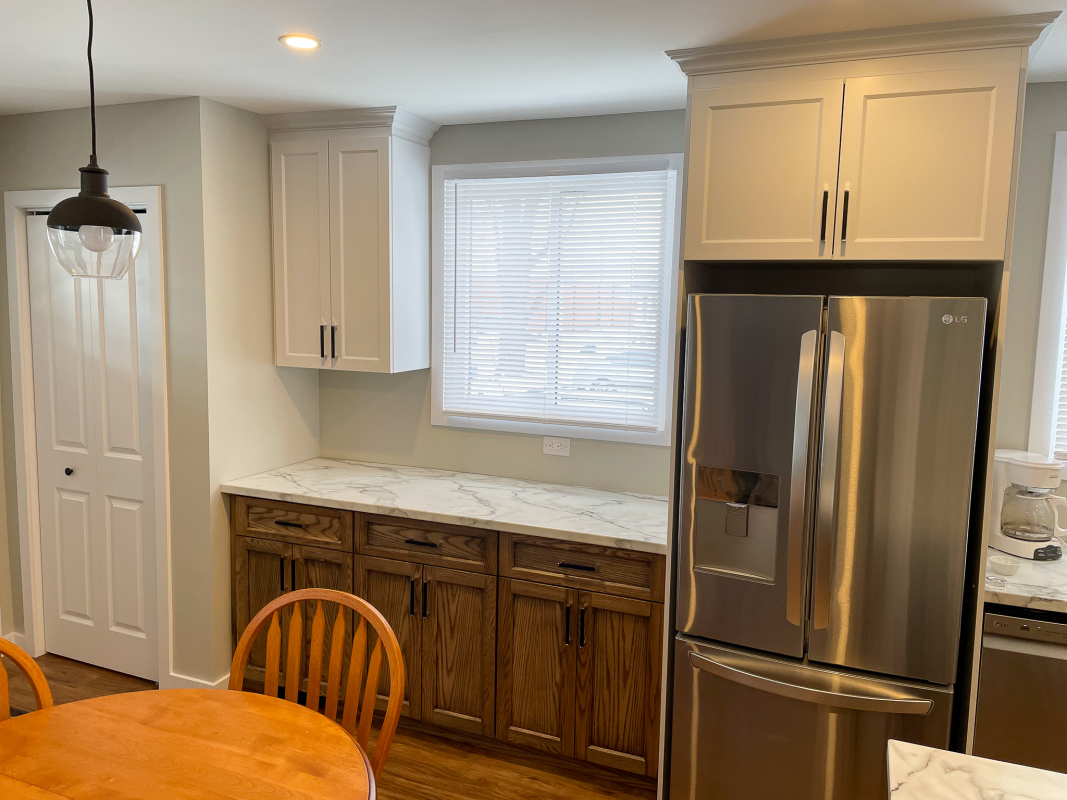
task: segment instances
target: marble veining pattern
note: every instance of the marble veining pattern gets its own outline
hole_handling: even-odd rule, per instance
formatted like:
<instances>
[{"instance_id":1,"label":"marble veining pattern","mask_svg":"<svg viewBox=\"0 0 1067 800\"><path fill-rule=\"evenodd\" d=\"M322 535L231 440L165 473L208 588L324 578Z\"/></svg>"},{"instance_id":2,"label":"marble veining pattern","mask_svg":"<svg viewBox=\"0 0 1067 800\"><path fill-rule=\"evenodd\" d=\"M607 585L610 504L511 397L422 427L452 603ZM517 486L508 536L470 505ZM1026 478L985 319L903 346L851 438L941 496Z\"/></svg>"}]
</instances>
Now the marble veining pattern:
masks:
<instances>
[{"instance_id":1,"label":"marble veining pattern","mask_svg":"<svg viewBox=\"0 0 1067 800\"><path fill-rule=\"evenodd\" d=\"M548 537L657 553L667 553L668 503L664 497L601 490L423 468L317 458L222 484L222 492L268 499L309 503L323 506Z\"/></svg>"},{"instance_id":2,"label":"marble veining pattern","mask_svg":"<svg viewBox=\"0 0 1067 800\"><path fill-rule=\"evenodd\" d=\"M1067 795L1067 775L891 740L888 746L888 768L890 800L1063 800Z\"/></svg>"},{"instance_id":3,"label":"marble veining pattern","mask_svg":"<svg viewBox=\"0 0 1067 800\"><path fill-rule=\"evenodd\" d=\"M1055 562L1037 562L1023 559L1018 571L1012 576L998 576L987 566L987 575L985 585L985 601L1026 608L1067 613L1067 557ZM1001 554L990 547L986 555Z\"/></svg>"}]
</instances>

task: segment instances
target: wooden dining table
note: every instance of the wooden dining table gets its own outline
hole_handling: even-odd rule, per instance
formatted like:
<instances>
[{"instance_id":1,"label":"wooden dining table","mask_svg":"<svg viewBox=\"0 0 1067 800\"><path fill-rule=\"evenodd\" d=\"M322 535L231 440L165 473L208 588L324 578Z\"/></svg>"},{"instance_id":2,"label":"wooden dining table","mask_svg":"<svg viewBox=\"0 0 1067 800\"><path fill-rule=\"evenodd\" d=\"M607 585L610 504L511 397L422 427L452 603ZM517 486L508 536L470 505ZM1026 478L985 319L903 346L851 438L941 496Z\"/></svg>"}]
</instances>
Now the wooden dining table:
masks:
<instances>
[{"instance_id":1,"label":"wooden dining table","mask_svg":"<svg viewBox=\"0 0 1067 800\"><path fill-rule=\"evenodd\" d=\"M296 703L257 694L224 690L180 689L117 694L56 706L0 722L0 799L100 800L246 800L269 797L303 800L369 800L375 796L374 780L365 753L340 725Z\"/></svg>"}]
</instances>

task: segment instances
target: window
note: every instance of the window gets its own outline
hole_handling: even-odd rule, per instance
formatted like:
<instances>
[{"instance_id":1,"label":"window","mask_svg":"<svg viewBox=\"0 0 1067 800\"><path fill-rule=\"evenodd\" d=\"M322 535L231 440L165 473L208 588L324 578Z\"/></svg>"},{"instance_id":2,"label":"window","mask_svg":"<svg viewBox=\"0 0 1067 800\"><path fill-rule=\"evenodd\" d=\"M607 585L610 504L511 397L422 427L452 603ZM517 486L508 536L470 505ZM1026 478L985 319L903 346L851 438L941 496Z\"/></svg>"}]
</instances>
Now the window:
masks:
<instances>
[{"instance_id":1,"label":"window","mask_svg":"<svg viewBox=\"0 0 1067 800\"><path fill-rule=\"evenodd\" d=\"M435 167L433 423L661 444L668 444L668 381L673 343L672 319L677 270L675 258L679 155L633 159Z\"/></svg>"},{"instance_id":2,"label":"window","mask_svg":"<svg viewBox=\"0 0 1067 800\"><path fill-rule=\"evenodd\" d=\"M1067 460L1067 132L1057 132L1056 138L1043 278L1041 286L1040 309L1028 449L1041 454Z\"/></svg>"}]
</instances>

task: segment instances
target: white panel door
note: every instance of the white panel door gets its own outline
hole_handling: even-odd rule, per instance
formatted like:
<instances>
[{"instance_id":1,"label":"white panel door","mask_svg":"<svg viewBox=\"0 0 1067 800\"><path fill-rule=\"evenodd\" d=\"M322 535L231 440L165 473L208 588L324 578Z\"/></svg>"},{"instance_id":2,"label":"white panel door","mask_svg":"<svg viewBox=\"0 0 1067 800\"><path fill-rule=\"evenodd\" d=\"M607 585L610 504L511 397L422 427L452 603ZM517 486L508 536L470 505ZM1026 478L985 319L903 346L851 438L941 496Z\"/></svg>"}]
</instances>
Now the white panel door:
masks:
<instances>
[{"instance_id":1,"label":"white panel door","mask_svg":"<svg viewBox=\"0 0 1067 800\"><path fill-rule=\"evenodd\" d=\"M44 215L28 217L32 352L37 438L46 651L147 679L157 678L155 548L149 282L148 256L143 253L124 280L75 279L63 271L48 249Z\"/></svg>"},{"instance_id":2,"label":"white panel door","mask_svg":"<svg viewBox=\"0 0 1067 800\"><path fill-rule=\"evenodd\" d=\"M835 258L866 260L1002 260L1004 256L1019 83L1018 68L986 68L847 79L842 130Z\"/></svg>"},{"instance_id":3,"label":"white panel door","mask_svg":"<svg viewBox=\"0 0 1067 800\"><path fill-rule=\"evenodd\" d=\"M762 84L699 90L692 92L691 105L685 248L686 260L769 260L830 258L837 168L843 83L842 79L824 81Z\"/></svg>"},{"instance_id":4,"label":"white panel door","mask_svg":"<svg viewBox=\"0 0 1067 800\"><path fill-rule=\"evenodd\" d=\"M328 141L325 137L297 141L276 141L271 144L272 221L273 243L275 329L275 363L280 366L330 368L328 344L330 318L330 243Z\"/></svg>"},{"instance_id":5,"label":"white panel door","mask_svg":"<svg viewBox=\"0 0 1067 800\"><path fill-rule=\"evenodd\" d=\"M333 369L375 372L391 372L390 305L390 177L391 139L387 135L329 139L330 168L332 271L332 325L336 327L329 344Z\"/></svg>"}]
</instances>

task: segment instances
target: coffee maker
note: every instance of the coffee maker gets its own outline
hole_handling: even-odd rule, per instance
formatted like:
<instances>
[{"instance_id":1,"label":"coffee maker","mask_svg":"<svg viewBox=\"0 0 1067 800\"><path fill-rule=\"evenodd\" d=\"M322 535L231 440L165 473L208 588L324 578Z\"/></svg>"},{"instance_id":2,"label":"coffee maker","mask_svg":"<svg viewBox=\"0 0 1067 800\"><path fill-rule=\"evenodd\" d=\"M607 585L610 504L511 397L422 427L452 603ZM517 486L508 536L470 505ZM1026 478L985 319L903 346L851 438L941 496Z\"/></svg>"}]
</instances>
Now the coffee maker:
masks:
<instances>
[{"instance_id":1,"label":"coffee maker","mask_svg":"<svg viewBox=\"0 0 1067 800\"><path fill-rule=\"evenodd\" d=\"M989 544L993 548L1017 557L1038 561L1053 561L1062 558L1062 543L1059 537L1067 536L1067 500L1052 493L1060 484L1063 464L1047 456L1022 451L996 450L993 479L993 515Z\"/></svg>"}]
</instances>

